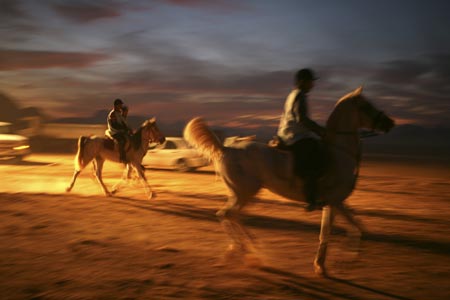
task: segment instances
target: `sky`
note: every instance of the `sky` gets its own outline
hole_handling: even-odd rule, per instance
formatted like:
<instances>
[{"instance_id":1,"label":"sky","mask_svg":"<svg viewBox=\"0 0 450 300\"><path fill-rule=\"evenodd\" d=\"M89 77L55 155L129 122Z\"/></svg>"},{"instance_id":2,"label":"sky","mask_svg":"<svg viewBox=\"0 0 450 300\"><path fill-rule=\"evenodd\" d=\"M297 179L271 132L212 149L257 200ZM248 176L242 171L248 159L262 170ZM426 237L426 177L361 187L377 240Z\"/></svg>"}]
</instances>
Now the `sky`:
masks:
<instances>
[{"instance_id":1,"label":"sky","mask_svg":"<svg viewBox=\"0 0 450 300\"><path fill-rule=\"evenodd\" d=\"M389 0L369 1L344 0L340 1L278 0L137 0L133 1L107 0L86 1L68 0L0 0L0 91L18 100L21 107L35 106L52 118L93 116L97 110L111 109L113 100L121 97L134 115L155 116L164 122L184 122L195 116L202 116L214 124L237 127L277 126L286 96L293 87L293 76L298 69L309 67L320 77L309 97L311 117L323 124L339 98L363 84L365 97L401 124L414 124L431 127L439 126L450 127L450 1Z\"/></svg>"}]
</instances>

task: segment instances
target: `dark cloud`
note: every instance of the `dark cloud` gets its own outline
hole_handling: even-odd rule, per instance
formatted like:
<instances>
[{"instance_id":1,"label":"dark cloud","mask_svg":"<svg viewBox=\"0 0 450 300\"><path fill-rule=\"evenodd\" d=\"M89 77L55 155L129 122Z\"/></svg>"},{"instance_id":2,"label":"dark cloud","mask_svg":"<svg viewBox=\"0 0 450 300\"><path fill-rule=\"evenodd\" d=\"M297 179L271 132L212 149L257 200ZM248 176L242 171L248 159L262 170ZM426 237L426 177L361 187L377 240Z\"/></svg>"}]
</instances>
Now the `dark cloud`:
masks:
<instances>
[{"instance_id":1,"label":"dark cloud","mask_svg":"<svg viewBox=\"0 0 450 300\"><path fill-rule=\"evenodd\" d=\"M413 60L401 60L391 61L381 66L374 74L371 79L378 84L386 86L386 88L393 87L397 89L413 91L421 94L440 95L445 96L450 86L450 53L446 54L436 54L424 56Z\"/></svg>"},{"instance_id":2,"label":"dark cloud","mask_svg":"<svg viewBox=\"0 0 450 300\"><path fill-rule=\"evenodd\" d=\"M42 51L7 50L3 49L0 49L0 71L6 71L24 69L42 69L58 67L69 68L82 68L90 66L100 61L108 58L106 54L92 53L62 52Z\"/></svg>"},{"instance_id":3,"label":"dark cloud","mask_svg":"<svg viewBox=\"0 0 450 300\"><path fill-rule=\"evenodd\" d=\"M269 98L278 97L288 91L291 86L293 72L285 71L247 74L230 74L214 77L207 74L195 72L194 74L187 69L186 72L166 75L149 71L133 73L125 79L116 82L114 85L124 91L143 91L176 92L184 94L191 97L207 94L225 98L235 95L250 96Z\"/></svg>"},{"instance_id":4,"label":"dark cloud","mask_svg":"<svg viewBox=\"0 0 450 300\"><path fill-rule=\"evenodd\" d=\"M95 21L99 19L112 18L118 17L122 14L121 10L123 6L121 4L113 1L85 1L71 2L69 1L65 3L58 3L52 4L53 9L61 15L71 20L72 21L82 23Z\"/></svg>"},{"instance_id":5,"label":"dark cloud","mask_svg":"<svg viewBox=\"0 0 450 300\"><path fill-rule=\"evenodd\" d=\"M32 15L26 10L22 2L18 0L0 0L0 35L4 44L11 42L20 42L26 40L30 35L35 33L38 29L34 19Z\"/></svg>"},{"instance_id":6,"label":"dark cloud","mask_svg":"<svg viewBox=\"0 0 450 300\"><path fill-rule=\"evenodd\" d=\"M227 11L231 11L243 8L242 4L238 4L232 1L220 0L160 0L163 2L173 5L195 8L212 8L216 10Z\"/></svg>"},{"instance_id":7,"label":"dark cloud","mask_svg":"<svg viewBox=\"0 0 450 300\"><path fill-rule=\"evenodd\" d=\"M372 77L375 81L387 82L385 83L389 84L408 84L416 80L430 71L431 66L422 61L404 60L395 60L383 64L379 71Z\"/></svg>"},{"instance_id":8,"label":"dark cloud","mask_svg":"<svg viewBox=\"0 0 450 300\"><path fill-rule=\"evenodd\" d=\"M154 91L171 91L175 89L180 92L192 94L215 94L227 96L234 94L254 94L259 95L264 94L273 95L286 92L292 85L295 70L267 71L256 70L249 68L241 70L210 60L204 60L194 57L195 53L186 51L174 42L154 37L150 40L145 31L133 32L122 35L116 39L110 51L116 53L132 54L141 61L136 67L144 71L137 71L126 74L120 74L120 79L115 82L116 86L125 90ZM149 44L141 43L144 37Z\"/></svg>"},{"instance_id":9,"label":"dark cloud","mask_svg":"<svg viewBox=\"0 0 450 300\"><path fill-rule=\"evenodd\" d=\"M2 19L7 18L15 19L16 18L22 18L27 16L27 14L23 9L21 1L17 0L1 0L0 3L0 16Z\"/></svg>"},{"instance_id":10,"label":"dark cloud","mask_svg":"<svg viewBox=\"0 0 450 300\"><path fill-rule=\"evenodd\" d=\"M370 89L376 98L387 99L384 104L399 117L406 120L414 120L419 123L430 125L444 125L449 126L448 119L442 112L446 111L450 111L450 103L449 99L450 87L450 54L434 54L420 57L415 60L397 60L388 62L382 65L379 69L375 70L370 82Z\"/></svg>"},{"instance_id":11,"label":"dark cloud","mask_svg":"<svg viewBox=\"0 0 450 300\"><path fill-rule=\"evenodd\" d=\"M247 97L242 97L221 102L206 102L186 101L186 99L182 94L170 92L158 93L159 92L137 93L113 93L100 91L96 94L84 95L79 95L67 101L67 99L58 99L61 104L57 111L52 111L52 115L66 116L67 115L73 115L89 117L97 110L110 109L113 100L118 97L124 100L130 110L130 116L157 116L159 120L166 122L186 121L195 116L203 116L210 120L214 120L218 125L237 120L250 123L255 120L260 116L271 114L277 116L281 113L282 101L267 101L249 102ZM255 118L245 116L256 116ZM72 103L77 103L76 107ZM85 110L88 106L89 111Z\"/></svg>"}]
</instances>

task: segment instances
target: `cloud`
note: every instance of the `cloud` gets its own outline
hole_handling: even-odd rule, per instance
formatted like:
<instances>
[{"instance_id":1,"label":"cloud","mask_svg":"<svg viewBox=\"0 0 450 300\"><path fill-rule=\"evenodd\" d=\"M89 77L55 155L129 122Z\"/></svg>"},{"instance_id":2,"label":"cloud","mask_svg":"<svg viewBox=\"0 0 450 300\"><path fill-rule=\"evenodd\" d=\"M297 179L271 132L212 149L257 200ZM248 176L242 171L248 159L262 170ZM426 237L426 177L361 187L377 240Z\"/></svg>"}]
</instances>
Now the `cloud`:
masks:
<instances>
[{"instance_id":1,"label":"cloud","mask_svg":"<svg viewBox=\"0 0 450 300\"><path fill-rule=\"evenodd\" d=\"M230 11L240 9L243 7L242 4L238 4L231 1L219 0L163 0L161 1L172 5L181 6L191 8L205 8L218 10L223 11Z\"/></svg>"},{"instance_id":2,"label":"cloud","mask_svg":"<svg viewBox=\"0 0 450 300\"><path fill-rule=\"evenodd\" d=\"M262 71L251 67L242 68L222 64L210 58L203 58L196 52L190 51L173 40L147 35L145 31L137 31L122 35L114 41L111 52L117 53L118 56L125 55L134 59L133 65L128 66L127 70L135 70L127 73L123 72L115 76L116 82L112 84L123 91L131 92L135 91L146 92L154 91L163 92L174 92L183 93L188 96L195 95L214 94L225 98L235 95L266 95L272 97L276 95L284 95L291 87L295 70ZM142 43L143 39L148 43Z\"/></svg>"},{"instance_id":3,"label":"cloud","mask_svg":"<svg viewBox=\"0 0 450 300\"><path fill-rule=\"evenodd\" d=\"M0 16L2 19L5 18L9 18L13 19L18 18L22 18L27 16L26 12L23 9L20 1L16 0L4 0L0 1Z\"/></svg>"},{"instance_id":4,"label":"cloud","mask_svg":"<svg viewBox=\"0 0 450 300\"><path fill-rule=\"evenodd\" d=\"M0 35L2 38L2 43L4 44L20 42L28 39L31 34L35 34L38 30L34 17L26 10L22 2L18 0L0 0Z\"/></svg>"},{"instance_id":5,"label":"cloud","mask_svg":"<svg viewBox=\"0 0 450 300\"><path fill-rule=\"evenodd\" d=\"M97 53L58 52L46 51L6 50L8 49L0 49L0 71L7 71L25 69L44 69L58 67L74 69L88 67L100 61L108 58L108 55Z\"/></svg>"},{"instance_id":6,"label":"cloud","mask_svg":"<svg viewBox=\"0 0 450 300\"><path fill-rule=\"evenodd\" d=\"M192 74L191 69L185 69L187 72L172 74L160 74L156 72L148 71L138 72L131 74L126 78L117 81L113 85L124 92L163 92L183 94L185 98L195 98L209 101L202 96L207 95L214 98L211 101L217 102L219 98L223 101L235 97L241 97L242 101L254 99L270 99L277 98L286 93L291 86L292 71L283 71L248 74L228 74L220 76L208 76L208 73L198 73Z\"/></svg>"},{"instance_id":7,"label":"cloud","mask_svg":"<svg viewBox=\"0 0 450 300\"><path fill-rule=\"evenodd\" d=\"M72 21L80 23L90 22L98 20L98 19L113 18L119 17L122 13L121 11L122 5L113 1L95 1L95 3L90 1L83 1L79 2L69 2L61 4L52 4L53 9L61 15Z\"/></svg>"},{"instance_id":8,"label":"cloud","mask_svg":"<svg viewBox=\"0 0 450 300\"><path fill-rule=\"evenodd\" d=\"M450 111L450 101L448 101L450 90L450 53L442 53L425 55L413 60L393 60L382 64L379 68L374 70L374 74L370 78L370 89L375 96L384 99L390 99L383 104L402 119L414 120L418 123L424 124L432 126L437 125L444 125L449 126L448 118L441 112Z\"/></svg>"}]
</instances>

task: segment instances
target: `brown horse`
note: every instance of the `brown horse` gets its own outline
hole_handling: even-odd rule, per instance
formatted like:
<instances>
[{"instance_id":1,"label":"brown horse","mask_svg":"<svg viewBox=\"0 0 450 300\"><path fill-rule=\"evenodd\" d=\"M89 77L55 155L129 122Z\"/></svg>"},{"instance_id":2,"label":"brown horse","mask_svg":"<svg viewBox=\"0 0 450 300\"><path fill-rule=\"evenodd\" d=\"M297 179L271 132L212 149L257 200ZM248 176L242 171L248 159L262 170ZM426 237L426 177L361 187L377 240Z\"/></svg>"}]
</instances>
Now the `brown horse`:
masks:
<instances>
[{"instance_id":1,"label":"brown horse","mask_svg":"<svg viewBox=\"0 0 450 300\"><path fill-rule=\"evenodd\" d=\"M112 192L109 192L102 180L102 170L105 160L116 162L120 162L120 158L118 145L108 138L93 136L89 137L81 136L78 141L78 150L74 162L75 170L70 184L66 189L67 193L71 191L80 172L92 161L94 162L95 176L102 188L105 195L110 196L118 190L120 183L115 186ZM126 156L129 162L123 176L122 181L127 179L131 168L135 169L141 181L143 182L148 198L151 199L153 193L146 179L142 165L142 160L148 150L149 143L163 143L165 138L158 128L155 117L145 121L127 143L126 147Z\"/></svg>"},{"instance_id":2,"label":"brown horse","mask_svg":"<svg viewBox=\"0 0 450 300\"><path fill-rule=\"evenodd\" d=\"M187 141L214 160L215 165L230 193L227 203L217 214L221 220L226 233L233 239L229 249L235 254L250 254L255 251L251 237L239 221L239 212L261 188L266 188L286 198L296 201L305 201L304 182L302 178L294 176L293 167L293 157L292 153L271 148L264 144L255 142L239 143L239 146L224 147L202 119L196 118L188 123L183 134ZM319 197L322 203L326 204L322 212L322 217L319 248L314 263L315 271L319 274L326 275L324 264L326 256L327 245L335 212L342 214L353 227L352 227L359 236L364 228L354 218L344 202L354 189L359 167L360 153L358 128L368 128L385 132L389 131L394 125L393 120L377 109L362 95L362 87L339 100L327 122L327 131L325 142L330 152L330 164L319 183Z\"/></svg>"}]
</instances>

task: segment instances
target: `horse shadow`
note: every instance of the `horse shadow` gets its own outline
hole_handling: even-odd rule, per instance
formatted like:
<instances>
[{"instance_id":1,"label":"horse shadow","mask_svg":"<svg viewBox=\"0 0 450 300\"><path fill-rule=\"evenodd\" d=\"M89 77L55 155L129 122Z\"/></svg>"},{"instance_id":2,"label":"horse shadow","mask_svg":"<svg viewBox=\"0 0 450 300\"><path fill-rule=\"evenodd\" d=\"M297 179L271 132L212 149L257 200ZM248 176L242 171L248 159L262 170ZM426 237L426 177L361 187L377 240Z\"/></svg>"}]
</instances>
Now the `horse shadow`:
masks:
<instances>
[{"instance_id":1,"label":"horse shadow","mask_svg":"<svg viewBox=\"0 0 450 300\"><path fill-rule=\"evenodd\" d=\"M24 166L43 166L54 165L54 163L44 162L33 161L21 160L9 159L7 160L0 160L0 165L5 165Z\"/></svg>"},{"instance_id":2,"label":"horse shadow","mask_svg":"<svg viewBox=\"0 0 450 300\"><path fill-rule=\"evenodd\" d=\"M149 202L145 204L141 200L124 197L115 197L117 203L130 206L141 209L195 220L219 223L219 219L215 215L217 209L197 207L186 204L171 201L157 202ZM406 235L389 233L373 232L365 232L362 237L362 241L384 243L396 246L411 248L417 250L424 250L432 252L436 254L446 254L450 253L450 243L445 241L428 240ZM251 228L288 231L295 233L319 233L320 229L320 224L301 220L288 219L274 216L258 215L244 213L239 217L242 224ZM346 232L345 228L337 225L333 227L333 235L337 235L344 236ZM186 197L194 197L190 193ZM176 196L183 196L180 192Z\"/></svg>"},{"instance_id":3,"label":"horse shadow","mask_svg":"<svg viewBox=\"0 0 450 300\"><path fill-rule=\"evenodd\" d=\"M310 278L291 272L272 267L265 266L259 268L261 275L256 274L254 275L257 279L270 284L277 288L290 291L291 293L310 297L314 299L328 299L332 298L353 300L354 299L360 299L378 297L401 300L413 300L410 298L406 297L370 287L366 285L359 284L349 280L341 279L330 276L323 278Z\"/></svg>"},{"instance_id":4,"label":"horse shadow","mask_svg":"<svg viewBox=\"0 0 450 300\"><path fill-rule=\"evenodd\" d=\"M393 212L386 210L357 209L356 209L351 209L355 215L362 216L377 217L385 219L394 220L405 221L420 222L430 224L448 224L450 227L450 221L438 219L429 218L424 216L417 216L399 213L400 212ZM184 192L182 193L165 190L164 189L164 193L170 194L181 197L185 197L194 199L212 201L216 202L225 203L227 199L227 197L223 195L214 195L203 193L188 193ZM303 209L305 204L299 202L291 201L280 201L268 199L262 199L258 198L251 203L261 203L273 205L281 207L289 207Z\"/></svg>"}]
</instances>

